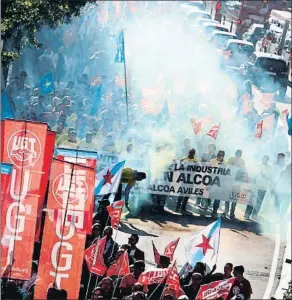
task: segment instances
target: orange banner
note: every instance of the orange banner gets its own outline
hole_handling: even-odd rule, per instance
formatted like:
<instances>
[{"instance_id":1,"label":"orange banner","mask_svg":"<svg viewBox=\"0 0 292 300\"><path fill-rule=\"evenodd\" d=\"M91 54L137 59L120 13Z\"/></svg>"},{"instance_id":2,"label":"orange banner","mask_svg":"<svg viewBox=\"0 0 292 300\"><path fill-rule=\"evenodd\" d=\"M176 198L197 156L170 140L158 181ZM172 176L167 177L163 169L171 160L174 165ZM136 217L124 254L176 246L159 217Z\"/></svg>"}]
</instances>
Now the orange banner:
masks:
<instances>
[{"instance_id":1,"label":"orange banner","mask_svg":"<svg viewBox=\"0 0 292 300\"><path fill-rule=\"evenodd\" d=\"M88 224L87 219L93 197L95 180L95 170L87 167L59 160L54 159L51 166L50 182L47 206L47 213L43 237L38 274L38 280L35 291L35 299L45 299L47 290L51 283L55 282L58 288L65 289L68 293L68 299L78 299L79 289L86 235ZM57 218L55 215L57 211Z\"/></svg>"},{"instance_id":2,"label":"orange banner","mask_svg":"<svg viewBox=\"0 0 292 300\"><path fill-rule=\"evenodd\" d=\"M2 263L1 274L3 273L3 269L8 262L10 257L13 256L14 262L12 269L8 276L11 278L25 280L30 279L36 225L38 204L40 196L40 188L47 132L47 124L10 120L5 120L5 130L2 130L1 140L2 144L1 161L13 164L11 179L9 190L5 203L3 203L3 211L2 220L4 219L1 230L1 255Z\"/></svg>"}]
</instances>

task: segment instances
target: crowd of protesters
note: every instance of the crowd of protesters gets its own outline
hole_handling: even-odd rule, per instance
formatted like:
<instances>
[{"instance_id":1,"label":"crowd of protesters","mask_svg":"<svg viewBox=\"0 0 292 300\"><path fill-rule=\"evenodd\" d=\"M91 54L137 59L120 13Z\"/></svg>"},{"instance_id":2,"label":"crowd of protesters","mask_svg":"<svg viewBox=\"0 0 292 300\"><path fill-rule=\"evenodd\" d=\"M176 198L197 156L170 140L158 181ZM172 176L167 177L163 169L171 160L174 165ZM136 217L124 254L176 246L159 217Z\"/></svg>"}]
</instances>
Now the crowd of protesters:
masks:
<instances>
[{"instance_id":1,"label":"crowd of protesters","mask_svg":"<svg viewBox=\"0 0 292 300\"><path fill-rule=\"evenodd\" d=\"M245 158L248 153L243 150L232 147L217 149L215 144L203 139L199 141L192 138L185 138L184 130L178 127L174 134L179 142L154 142L148 131L159 131L160 124L154 116L145 116L139 104L142 99L141 91L133 85L127 96L129 113L127 117L126 98L124 84L123 72L115 69L113 62L116 43L109 28L101 27L96 23L93 29L86 30L88 40L95 41L88 50L88 43L84 41L84 24L75 23L71 27L71 39L64 44L64 35L69 28L54 30L55 40L52 47L48 41L35 56L35 70L20 71L17 75L11 75L7 83L7 94L14 107L16 119L47 122L52 130L57 132L56 147L61 146L117 153L125 158L135 153L135 157L158 162L161 157L171 163L175 158L183 161L209 163L213 166L224 165L232 165L244 170L241 180L246 183L249 179L250 165ZM197 263L192 272L185 277L180 278L181 290L179 295L164 283L145 286L138 283L138 279L145 269L145 253L137 247L139 236L135 234L129 236L128 244L118 245L112 237L113 233L106 208L110 201L105 199L100 202L93 219L92 235L87 236L86 248L105 235L107 240L103 257L107 267L113 264L123 252L127 252L131 272L125 276L101 277L91 276L84 261L80 289L80 299L104 300L119 299L138 300L142 299L163 300L188 299L194 300L201 285L215 281L236 277L237 286L234 299L250 299L252 292L251 284L244 276L244 267L226 263L223 273L215 273L216 266L208 272L204 263ZM241 119L251 134L258 121L275 113L275 122L273 136L262 143L262 149L256 154L252 164L256 162L259 166L252 172L258 191L256 205L246 207L245 218L256 217L259 212L267 190L270 189L276 196L279 211L284 214L289 204L288 196L291 183L291 166L286 133L283 127L278 126L280 113L276 107L276 103L272 102L271 106L260 114L254 107ZM31 279L26 282L2 279L2 299L33 299L34 285L38 279L37 272L40 245L36 243ZM220 200L197 198L196 205L216 217L220 206ZM47 299L67 299L67 292L53 285L48 288ZM251 102L253 97L250 85L243 80L238 86L238 106L240 111L242 94L249 93ZM225 202L223 217L235 218L236 203ZM184 214L187 210L188 197L178 197L176 211ZM158 268L168 268L171 264L170 258L161 254ZM165 196L156 197L156 205L161 212L167 200ZM47 84L53 86L44 86L37 81L51 72L53 81L48 78ZM178 107L185 115L194 106ZM199 111L205 97L201 95L197 107ZM13 264L13 260L6 268L7 273ZM151 122L151 126L145 126L146 122ZM88 57L82 53L89 53ZM176 120L172 123L177 126Z\"/></svg>"}]
</instances>

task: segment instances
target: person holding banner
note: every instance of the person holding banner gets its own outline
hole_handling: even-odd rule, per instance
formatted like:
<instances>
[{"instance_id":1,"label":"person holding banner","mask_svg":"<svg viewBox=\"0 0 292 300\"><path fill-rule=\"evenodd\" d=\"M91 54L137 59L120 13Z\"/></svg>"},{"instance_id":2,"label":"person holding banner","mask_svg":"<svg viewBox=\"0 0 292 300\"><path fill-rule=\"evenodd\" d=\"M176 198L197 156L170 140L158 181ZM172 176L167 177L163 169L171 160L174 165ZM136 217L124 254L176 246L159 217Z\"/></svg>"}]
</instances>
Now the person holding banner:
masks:
<instances>
[{"instance_id":1,"label":"person holding banner","mask_svg":"<svg viewBox=\"0 0 292 300\"><path fill-rule=\"evenodd\" d=\"M203 279L201 274L199 273L193 273L191 279L191 283L187 285L183 286L183 290L187 296L191 299L195 299L200 289L200 287L202 283Z\"/></svg>"},{"instance_id":2,"label":"person holding banner","mask_svg":"<svg viewBox=\"0 0 292 300\"><path fill-rule=\"evenodd\" d=\"M186 209L189 198L190 197L186 197L180 196L177 199L177 203L176 210L177 212L181 211L182 213L186 213ZM189 163L196 163L200 161L198 157L195 156L196 152L197 151L193 148L189 150L189 152L188 156L181 159L180 161L183 165L184 162Z\"/></svg>"}]
</instances>

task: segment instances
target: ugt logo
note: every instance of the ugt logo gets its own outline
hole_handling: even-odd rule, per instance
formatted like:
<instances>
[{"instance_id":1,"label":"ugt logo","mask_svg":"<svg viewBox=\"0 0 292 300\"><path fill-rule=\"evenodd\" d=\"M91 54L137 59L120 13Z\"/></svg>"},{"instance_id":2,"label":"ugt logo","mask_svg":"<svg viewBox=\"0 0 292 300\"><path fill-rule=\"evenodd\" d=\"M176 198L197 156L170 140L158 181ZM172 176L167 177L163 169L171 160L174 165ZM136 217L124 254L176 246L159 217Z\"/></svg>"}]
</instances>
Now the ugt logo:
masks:
<instances>
[{"instance_id":1,"label":"ugt logo","mask_svg":"<svg viewBox=\"0 0 292 300\"><path fill-rule=\"evenodd\" d=\"M19 130L14 133L9 139L7 145L7 152L10 159L15 166L23 168L29 167L35 165L39 158L42 150L40 142L38 138L34 133L29 130Z\"/></svg>"},{"instance_id":2,"label":"ugt logo","mask_svg":"<svg viewBox=\"0 0 292 300\"><path fill-rule=\"evenodd\" d=\"M85 203L88 197L88 186L86 180L86 170L82 169L78 169L75 166L72 175L72 170L70 165L64 164L64 173L58 175L54 181L52 191L53 191L53 195L55 199L61 206L61 207L65 209L67 205L68 200L68 209L83 210L85 209Z\"/></svg>"}]
</instances>

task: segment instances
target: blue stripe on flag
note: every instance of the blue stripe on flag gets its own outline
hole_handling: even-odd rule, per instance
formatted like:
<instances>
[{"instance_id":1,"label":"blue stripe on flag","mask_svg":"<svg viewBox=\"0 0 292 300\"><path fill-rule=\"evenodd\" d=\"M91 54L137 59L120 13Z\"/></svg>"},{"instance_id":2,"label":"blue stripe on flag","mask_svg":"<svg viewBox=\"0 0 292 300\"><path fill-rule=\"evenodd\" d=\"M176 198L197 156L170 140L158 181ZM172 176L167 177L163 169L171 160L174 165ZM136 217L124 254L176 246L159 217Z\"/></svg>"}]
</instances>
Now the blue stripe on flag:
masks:
<instances>
[{"instance_id":1,"label":"blue stripe on flag","mask_svg":"<svg viewBox=\"0 0 292 300\"><path fill-rule=\"evenodd\" d=\"M220 229L221 223L221 218L219 218L216 222L211 229L209 233L208 238L210 238L219 227Z\"/></svg>"},{"instance_id":2,"label":"blue stripe on flag","mask_svg":"<svg viewBox=\"0 0 292 300\"><path fill-rule=\"evenodd\" d=\"M97 157L97 152L92 151L78 150L79 151L72 149L57 148L55 151L55 155L59 155L72 157L83 158L92 158L96 159Z\"/></svg>"},{"instance_id":3,"label":"blue stripe on flag","mask_svg":"<svg viewBox=\"0 0 292 300\"><path fill-rule=\"evenodd\" d=\"M125 163L125 161L120 161L122 162L117 163L110 171L113 176L115 176L122 167L123 169L123 167ZM98 195L100 191L104 184L104 178L102 179L101 180L98 185L95 189L95 195Z\"/></svg>"}]
</instances>

